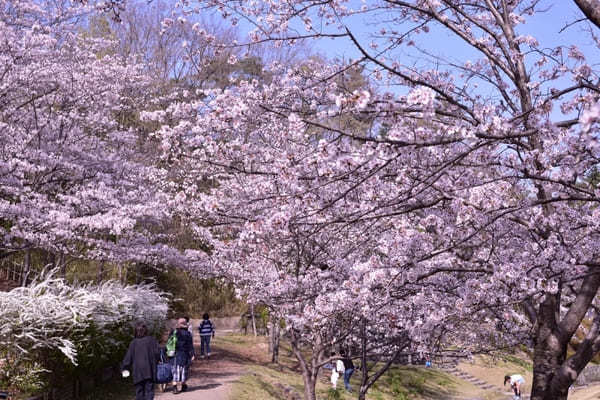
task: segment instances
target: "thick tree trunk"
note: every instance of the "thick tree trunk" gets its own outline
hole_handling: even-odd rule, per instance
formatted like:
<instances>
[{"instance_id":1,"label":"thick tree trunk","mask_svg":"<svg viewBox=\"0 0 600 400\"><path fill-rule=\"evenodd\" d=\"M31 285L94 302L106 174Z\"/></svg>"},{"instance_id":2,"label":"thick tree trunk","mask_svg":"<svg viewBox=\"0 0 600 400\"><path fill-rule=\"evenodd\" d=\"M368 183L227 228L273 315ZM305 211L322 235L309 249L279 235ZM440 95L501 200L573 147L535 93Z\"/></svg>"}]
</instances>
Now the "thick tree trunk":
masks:
<instances>
[{"instance_id":1,"label":"thick tree trunk","mask_svg":"<svg viewBox=\"0 0 600 400\"><path fill-rule=\"evenodd\" d=\"M597 293L600 286L600 274L594 273L587 276L583 281L575 299L570 305L566 314L560 320L560 288L557 294L546 294L544 301L540 305L536 320L536 326L533 361L534 365L531 400L566 400L568 396L568 390L583 369L600 349L600 314L597 313L585 337L574 354L567 360L567 351L568 345L590 308L591 304Z\"/></svg>"},{"instance_id":2,"label":"thick tree trunk","mask_svg":"<svg viewBox=\"0 0 600 400\"><path fill-rule=\"evenodd\" d=\"M589 20L599 28L600 28L600 0L573 0L576 4L586 16Z\"/></svg>"},{"instance_id":3,"label":"thick tree trunk","mask_svg":"<svg viewBox=\"0 0 600 400\"><path fill-rule=\"evenodd\" d=\"M531 400L561 400L567 398L569 385L563 388L555 388L555 390L550 390L554 379L555 375L566 356L566 347L564 350L555 335L551 334L547 339L537 344L534 349L534 363L532 393Z\"/></svg>"},{"instance_id":4,"label":"thick tree trunk","mask_svg":"<svg viewBox=\"0 0 600 400\"><path fill-rule=\"evenodd\" d=\"M358 394L358 400L365 400L366 394L369 388L368 381L369 383L369 369L367 363L367 340L366 325L366 321L363 319L360 327L361 331L361 367L362 365L361 374L361 381L360 388Z\"/></svg>"},{"instance_id":5,"label":"thick tree trunk","mask_svg":"<svg viewBox=\"0 0 600 400\"><path fill-rule=\"evenodd\" d=\"M304 400L316 400L316 389L315 391L316 383L316 379L311 379L310 376L307 376L303 374L304 386Z\"/></svg>"}]
</instances>

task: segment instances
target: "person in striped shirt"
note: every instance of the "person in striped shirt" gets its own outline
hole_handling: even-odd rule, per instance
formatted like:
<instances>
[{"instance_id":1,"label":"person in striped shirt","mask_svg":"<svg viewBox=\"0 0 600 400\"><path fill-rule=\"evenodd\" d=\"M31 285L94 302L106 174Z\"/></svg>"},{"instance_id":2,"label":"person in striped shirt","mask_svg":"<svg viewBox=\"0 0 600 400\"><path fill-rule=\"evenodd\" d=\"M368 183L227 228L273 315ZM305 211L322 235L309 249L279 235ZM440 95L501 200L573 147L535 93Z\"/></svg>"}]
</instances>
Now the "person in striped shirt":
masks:
<instances>
[{"instance_id":1,"label":"person in striped shirt","mask_svg":"<svg viewBox=\"0 0 600 400\"><path fill-rule=\"evenodd\" d=\"M208 312L203 315L203 321L199 324L198 328L201 341L201 345L200 354L201 358L204 358L205 354L208 359L210 356L210 340L215 334L214 324L210 321Z\"/></svg>"}]
</instances>

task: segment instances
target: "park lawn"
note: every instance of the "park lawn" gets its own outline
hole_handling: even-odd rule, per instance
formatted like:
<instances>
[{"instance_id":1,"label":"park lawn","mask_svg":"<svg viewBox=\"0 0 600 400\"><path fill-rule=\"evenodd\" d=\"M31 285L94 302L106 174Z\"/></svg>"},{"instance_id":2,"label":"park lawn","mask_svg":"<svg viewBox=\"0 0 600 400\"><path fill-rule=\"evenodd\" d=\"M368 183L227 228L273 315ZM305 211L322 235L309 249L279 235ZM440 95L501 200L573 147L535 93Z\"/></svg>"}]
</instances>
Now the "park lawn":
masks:
<instances>
[{"instance_id":1,"label":"park lawn","mask_svg":"<svg viewBox=\"0 0 600 400\"><path fill-rule=\"evenodd\" d=\"M232 353L238 354L248 364L248 373L242 376L233 386L231 398L238 400L272 400L286 398L290 391L302 396L303 392L303 382L298 363L292 354L289 344L284 341L281 342L279 366L270 362L266 337L230 335L215 339L216 344ZM413 366L399 366L391 369L373 386L367 395L367 399L380 400L437 399L442 400L476 398L494 400L498 397L491 397L476 387L440 370ZM337 393L332 392L329 380L329 371L325 369L317 384L317 399L336 399L347 400L356 398L356 392L348 393L343 388L343 379L339 379ZM350 383L355 390L359 385L361 371L356 371Z\"/></svg>"},{"instance_id":2,"label":"park lawn","mask_svg":"<svg viewBox=\"0 0 600 400\"><path fill-rule=\"evenodd\" d=\"M368 400L457 400L461 399L506 400L509 387L502 387L504 374L521 373L527 381L525 386L526 392L530 391L532 376L532 364L525 353L518 352L513 355L505 354L501 357L475 356L472 361L460 363L458 368L484 381L496 386L497 390L483 390L472 384L435 368L429 369L417 366L400 366L390 369L374 386L367 395ZM280 352L280 366L270 363L266 338L240 335L231 335L217 339L219 344L233 353L237 353L247 361L248 373L240 378L233 388L231 399L240 400L273 400L287 398L285 391L291 389L301 397L303 393L303 384L298 363L292 354L288 343L282 340ZM317 382L317 396L319 400L333 399L348 400L356 398L356 393L349 394L343 388L342 378L338 382L338 397L330 393L329 371ZM600 400L600 384L583 388L574 389L568 398L571 400ZM356 371L351 381L353 387L358 388L360 371Z\"/></svg>"}]
</instances>

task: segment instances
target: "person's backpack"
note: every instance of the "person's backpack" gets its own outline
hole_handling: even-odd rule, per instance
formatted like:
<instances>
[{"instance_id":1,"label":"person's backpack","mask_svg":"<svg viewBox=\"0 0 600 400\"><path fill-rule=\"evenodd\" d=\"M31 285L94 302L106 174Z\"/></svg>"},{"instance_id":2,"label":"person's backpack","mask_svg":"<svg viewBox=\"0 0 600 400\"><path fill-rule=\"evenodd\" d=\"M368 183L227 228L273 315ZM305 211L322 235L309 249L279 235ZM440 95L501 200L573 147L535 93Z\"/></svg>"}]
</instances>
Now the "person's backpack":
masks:
<instances>
[{"instance_id":1,"label":"person's backpack","mask_svg":"<svg viewBox=\"0 0 600 400\"><path fill-rule=\"evenodd\" d=\"M203 320L201 324L200 324L198 328L200 334L201 336L203 332L202 332L205 326L209 327L211 334L213 329L212 322L209 320Z\"/></svg>"},{"instance_id":2,"label":"person's backpack","mask_svg":"<svg viewBox=\"0 0 600 400\"><path fill-rule=\"evenodd\" d=\"M174 357L176 352L177 334L176 330L173 330L172 334L169 337L167 341L166 346L167 356L170 357Z\"/></svg>"}]
</instances>

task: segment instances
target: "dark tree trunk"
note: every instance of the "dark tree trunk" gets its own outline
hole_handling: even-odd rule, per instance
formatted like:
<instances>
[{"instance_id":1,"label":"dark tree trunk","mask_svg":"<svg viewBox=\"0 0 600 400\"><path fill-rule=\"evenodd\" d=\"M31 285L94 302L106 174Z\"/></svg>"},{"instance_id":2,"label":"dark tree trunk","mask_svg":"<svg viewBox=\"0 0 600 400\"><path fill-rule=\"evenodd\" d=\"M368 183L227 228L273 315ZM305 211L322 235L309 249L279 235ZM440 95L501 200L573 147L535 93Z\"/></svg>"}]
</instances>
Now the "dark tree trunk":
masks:
<instances>
[{"instance_id":1,"label":"dark tree trunk","mask_svg":"<svg viewBox=\"0 0 600 400\"><path fill-rule=\"evenodd\" d=\"M366 327L366 323L364 319L363 319L360 326L361 344L361 381L359 390L358 395L358 400L365 400L366 394L369 388L368 383L369 379L367 361L367 346Z\"/></svg>"},{"instance_id":2,"label":"dark tree trunk","mask_svg":"<svg viewBox=\"0 0 600 400\"><path fill-rule=\"evenodd\" d=\"M591 22L599 28L600 28L600 0L573 0L576 4L581 10L589 20Z\"/></svg>"},{"instance_id":3,"label":"dark tree trunk","mask_svg":"<svg viewBox=\"0 0 600 400\"><path fill-rule=\"evenodd\" d=\"M279 350L280 336L280 328L279 319L273 318L271 333L272 337L271 343L272 349L272 363L278 363Z\"/></svg>"},{"instance_id":4,"label":"dark tree trunk","mask_svg":"<svg viewBox=\"0 0 600 400\"><path fill-rule=\"evenodd\" d=\"M534 348L534 355L533 360L534 368L533 372L532 399L547 399L547 394L551 385L554 375L566 357L566 349L568 342L564 344L556 334L556 312L558 305L558 301L557 296L551 295L547 295L545 300L540 306L538 317L537 338ZM562 397L555 399L558 400L564 398Z\"/></svg>"},{"instance_id":5,"label":"dark tree trunk","mask_svg":"<svg viewBox=\"0 0 600 400\"><path fill-rule=\"evenodd\" d=\"M290 333L291 339L290 343L293 352L299 362L301 369L304 385L304 400L316 400L316 384L318 377L318 373L320 369L321 356L323 355L324 348L322 347L319 339L316 339L313 345L313 355L310 361L306 359L301 349L299 340L293 331Z\"/></svg>"},{"instance_id":6,"label":"dark tree trunk","mask_svg":"<svg viewBox=\"0 0 600 400\"><path fill-rule=\"evenodd\" d=\"M594 272L584 279L574 301L570 305L567 312L561 320L559 311L561 290L556 294L547 294L539 307L535 322L534 364L531 400L567 400L569 387L575 382L579 374L589 362L600 350L600 314L596 311L592 322L585 337L573 355L567 358L567 351L568 345L586 315L590 310L590 306L597 293L600 286L600 274Z\"/></svg>"},{"instance_id":7,"label":"dark tree trunk","mask_svg":"<svg viewBox=\"0 0 600 400\"><path fill-rule=\"evenodd\" d=\"M401 351L405 348L408 342L407 338L399 337L395 339L396 350L387 356L390 357L383 363L375 362L371 368L367 364L369 351L368 346L368 342L367 321L363 318L360 323L361 355L361 379L360 388L358 392L358 400L365 400L367 392L373 385L391 366L393 362ZM370 372L374 372L371 375Z\"/></svg>"}]
</instances>

